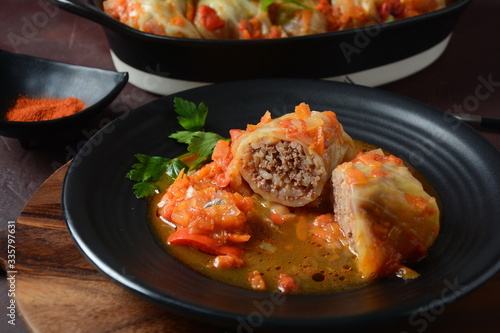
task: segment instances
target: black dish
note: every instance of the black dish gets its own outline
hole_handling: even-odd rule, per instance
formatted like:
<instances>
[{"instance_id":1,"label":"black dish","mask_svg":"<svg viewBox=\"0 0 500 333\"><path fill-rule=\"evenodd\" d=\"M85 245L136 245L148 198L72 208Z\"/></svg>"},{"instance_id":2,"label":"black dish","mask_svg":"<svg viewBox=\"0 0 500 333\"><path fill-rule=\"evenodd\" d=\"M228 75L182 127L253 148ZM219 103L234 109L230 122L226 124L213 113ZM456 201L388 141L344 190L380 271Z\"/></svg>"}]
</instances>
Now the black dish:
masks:
<instances>
[{"instance_id":1,"label":"black dish","mask_svg":"<svg viewBox=\"0 0 500 333\"><path fill-rule=\"evenodd\" d=\"M202 82L216 82L256 78L296 77L315 78L325 78L357 72L388 64L410 57L426 50L445 40L449 36L470 0L458 0L447 8L408 19L362 28L299 37L265 40L212 40L177 38L154 35L138 31L121 23L105 14L102 9L102 0L91 0L92 5L83 0L49 0L60 8L103 25L111 49L122 62L143 72L169 78Z\"/></svg>"},{"instance_id":2,"label":"black dish","mask_svg":"<svg viewBox=\"0 0 500 333\"><path fill-rule=\"evenodd\" d=\"M185 267L170 256L156 243L145 222L146 202L135 198L131 188L133 183L123 177L135 162L135 153L173 157L184 149L167 138L170 133L179 129L173 109L173 95L158 99L112 122L87 142L69 168L64 182L62 199L64 215L71 234L81 250L95 266L112 279L149 299L197 320L238 328L242 331L261 329L310 331L314 329L360 329L400 319L419 319L419 313L442 307L473 290L497 272L500 267L500 204L500 176L498 172L500 153L472 128L438 110L413 100L371 88L317 80L268 79L223 83L181 92L175 95L197 103L202 101L210 108L206 129L227 136L228 129L245 127L247 123L256 123L267 109L275 117L291 111L299 102L308 102L313 110L334 110L350 136L385 148L414 165L434 186L443 200L444 214L441 233L426 258L414 268L422 275L418 279L406 281L400 279L379 281L363 289L330 295L277 295L246 290L213 281Z\"/></svg>"},{"instance_id":3,"label":"black dish","mask_svg":"<svg viewBox=\"0 0 500 333\"><path fill-rule=\"evenodd\" d=\"M31 139L53 134L72 128L84 127L87 121L108 106L125 86L128 80L128 74L88 67L74 65L0 50L0 72L2 76L0 83L0 135L19 139L23 142L27 142ZM4 120L4 114L19 95L26 95L30 97L45 97L49 96L58 98L77 97L84 102L87 108L73 115L48 121L28 122L8 121Z\"/></svg>"}]
</instances>

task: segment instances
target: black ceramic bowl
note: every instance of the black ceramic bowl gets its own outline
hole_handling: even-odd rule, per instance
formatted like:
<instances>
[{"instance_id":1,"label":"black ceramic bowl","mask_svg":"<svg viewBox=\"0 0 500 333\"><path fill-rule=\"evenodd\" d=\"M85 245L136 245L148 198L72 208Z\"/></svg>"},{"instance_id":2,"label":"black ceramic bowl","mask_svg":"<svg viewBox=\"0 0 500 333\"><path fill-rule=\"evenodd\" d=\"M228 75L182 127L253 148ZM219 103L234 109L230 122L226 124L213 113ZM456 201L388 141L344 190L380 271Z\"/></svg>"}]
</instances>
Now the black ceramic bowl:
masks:
<instances>
[{"instance_id":1,"label":"black ceramic bowl","mask_svg":"<svg viewBox=\"0 0 500 333\"><path fill-rule=\"evenodd\" d=\"M71 235L83 253L100 271L127 288L174 311L197 320L235 328L237 332L254 332L263 329L273 332L337 332L349 329L364 332L395 320L409 320L415 332L419 330L428 313L442 312L444 307L478 287L500 269L500 204L500 173L500 152L478 133L452 116L413 100L376 89L321 80L269 79L222 83L185 91L153 101L108 124L99 134L87 141L73 161L65 177L62 195L63 212ZM292 111L299 102L308 102L313 110L334 110L346 130L352 137L386 149L410 163L427 178L442 199L443 215L440 234L426 257L417 265L411 266L422 275L414 280L393 279L381 280L362 289L332 294L308 295L287 295L253 291L224 284L210 279L188 268L173 257L156 241L146 221L147 202L134 197L131 181L124 177L136 161L135 154L140 153L154 156L175 157L186 149L167 136L180 128L172 105L175 96L197 103L203 102L210 109L205 129L227 136L230 129L257 122L267 109L275 117Z\"/></svg>"},{"instance_id":2,"label":"black ceramic bowl","mask_svg":"<svg viewBox=\"0 0 500 333\"><path fill-rule=\"evenodd\" d=\"M128 73L122 73L106 70L63 63L35 57L0 50L0 71L2 80L0 80L0 135L19 139L23 142L84 125L88 120L106 107L120 92L128 81ZM58 98L75 97L81 99L88 108L73 115L52 120L31 122L8 121L3 117L19 95L25 95L33 98L48 96Z\"/></svg>"},{"instance_id":3,"label":"black ceramic bowl","mask_svg":"<svg viewBox=\"0 0 500 333\"><path fill-rule=\"evenodd\" d=\"M118 70L127 70L130 74L130 82L143 89L159 93L170 93L185 87L193 87L188 83L215 82L255 78L287 77L294 78L343 78L377 68L380 71L367 73L368 77L364 76L354 82L366 85L382 84L385 76L387 80L393 80L410 74L428 65L442 53L457 21L471 0L457 0L447 8L408 19L361 28L306 36L265 40L209 40L165 37L141 32L125 25L105 14L102 9L102 0L91 0L92 5L83 0L48 0L63 9L98 23L104 27L110 46L114 62ZM170 84L175 85L170 92L166 86ZM397 63L397 67L387 67L387 65ZM413 58L419 54L424 56L420 59ZM167 78L174 81L162 81L161 78ZM146 75L153 74L153 79Z\"/></svg>"}]
</instances>

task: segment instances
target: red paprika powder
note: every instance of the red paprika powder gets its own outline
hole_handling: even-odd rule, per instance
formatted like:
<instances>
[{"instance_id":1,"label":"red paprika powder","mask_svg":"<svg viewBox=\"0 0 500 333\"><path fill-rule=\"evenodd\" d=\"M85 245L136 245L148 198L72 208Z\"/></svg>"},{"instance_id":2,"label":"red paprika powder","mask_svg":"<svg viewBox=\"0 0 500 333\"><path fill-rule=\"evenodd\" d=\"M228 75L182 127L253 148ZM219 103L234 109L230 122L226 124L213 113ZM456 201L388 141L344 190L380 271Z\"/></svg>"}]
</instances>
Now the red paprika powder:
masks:
<instances>
[{"instance_id":1,"label":"red paprika powder","mask_svg":"<svg viewBox=\"0 0 500 333\"><path fill-rule=\"evenodd\" d=\"M18 121L25 122L50 120L67 116L74 114L86 108L84 102L79 99L74 97L70 97L62 99L58 98L31 98L27 96L19 96L12 107L8 111L5 116L5 119L9 121Z\"/></svg>"}]
</instances>

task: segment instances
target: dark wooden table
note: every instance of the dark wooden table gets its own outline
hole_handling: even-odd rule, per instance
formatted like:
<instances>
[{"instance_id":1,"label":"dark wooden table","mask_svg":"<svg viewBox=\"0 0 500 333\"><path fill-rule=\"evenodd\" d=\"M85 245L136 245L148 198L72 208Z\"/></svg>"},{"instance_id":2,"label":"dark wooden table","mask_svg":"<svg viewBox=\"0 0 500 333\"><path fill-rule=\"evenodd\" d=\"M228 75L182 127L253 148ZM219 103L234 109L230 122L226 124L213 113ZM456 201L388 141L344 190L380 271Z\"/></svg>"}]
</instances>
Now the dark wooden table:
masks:
<instances>
[{"instance_id":1,"label":"dark wooden table","mask_svg":"<svg viewBox=\"0 0 500 333\"><path fill-rule=\"evenodd\" d=\"M500 2L496 0L474 0L461 18L454 32L448 47L442 56L430 66L411 76L378 88L414 98L445 111L463 108L472 100L479 101L466 112L481 116L500 117L500 20L496 17L500 10ZM56 9L44 0L2 0L0 15L0 49L76 64L109 69L114 69L106 39L100 26L84 19ZM128 84L114 102L90 124L87 131L37 142L39 149L25 151L16 139L0 137L0 231L4 234L10 221L17 221L26 204L31 203L30 198L42 184L46 180L71 159L89 136L102 126L103 120L113 119L159 97ZM427 319L425 327L407 324L374 329L374 331L399 332L496 332L500 324L500 276L498 275L469 295L446 307L440 314ZM3 272L0 282L0 332L24 332L29 330L22 320L22 313L17 313L16 326L8 324L8 308L9 304L7 276ZM500 149L500 131L478 130L485 138ZM477 89L486 80L492 81L488 96L477 97ZM1 244L0 258L5 259L7 252L5 244ZM129 331L140 329L140 325L128 327ZM171 332L181 332L173 326ZM37 299L39 306L44 304Z\"/></svg>"}]
</instances>

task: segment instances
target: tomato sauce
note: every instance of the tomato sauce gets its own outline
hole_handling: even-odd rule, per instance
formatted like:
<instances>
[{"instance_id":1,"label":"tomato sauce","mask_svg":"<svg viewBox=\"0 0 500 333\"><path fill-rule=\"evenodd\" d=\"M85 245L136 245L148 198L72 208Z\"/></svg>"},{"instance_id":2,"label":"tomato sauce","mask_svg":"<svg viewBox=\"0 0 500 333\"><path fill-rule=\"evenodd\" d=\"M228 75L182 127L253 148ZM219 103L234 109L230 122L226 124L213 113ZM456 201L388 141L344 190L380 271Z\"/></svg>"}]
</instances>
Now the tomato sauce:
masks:
<instances>
[{"instance_id":1,"label":"tomato sauce","mask_svg":"<svg viewBox=\"0 0 500 333\"><path fill-rule=\"evenodd\" d=\"M270 207L271 203L254 198L253 218L249 223L251 230L250 240L238 244L243 253L241 257L243 264L239 265L232 263L218 262L219 257L202 252L195 248L188 246L168 244L167 240L175 231L174 227L157 216L158 205L165 193L161 193L150 199L147 220L151 230L157 241L168 253L193 270L210 278L220 282L244 288L270 292L278 290L289 293L310 294L329 293L357 289L372 283L363 278L357 268L357 259L343 240L343 235L334 219L329 191L327 189L323 196L313 205L297 208L289 208L290 212L285 219L276 219ZM378 148L369 144L355 140L357 152L365 152ZM436 194L425 179L410 167L410 169L422 183L428 192L437 198Z\"/></svg>"}]
</instances>

